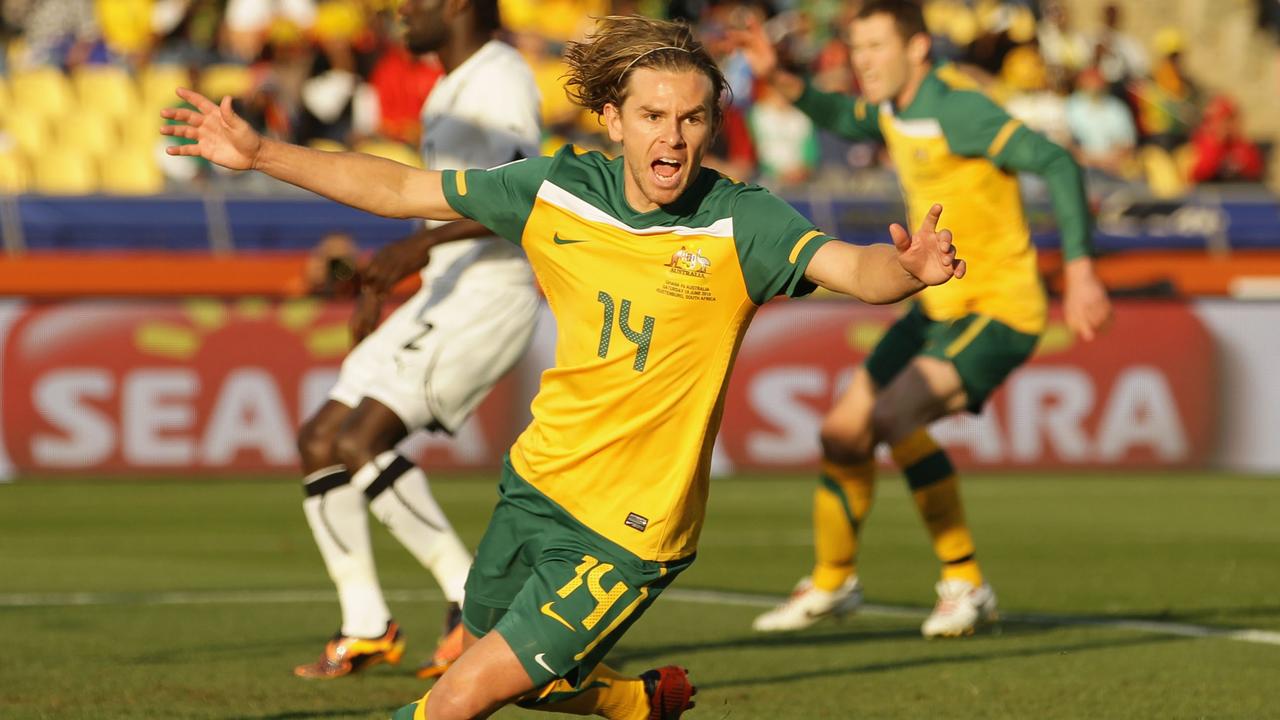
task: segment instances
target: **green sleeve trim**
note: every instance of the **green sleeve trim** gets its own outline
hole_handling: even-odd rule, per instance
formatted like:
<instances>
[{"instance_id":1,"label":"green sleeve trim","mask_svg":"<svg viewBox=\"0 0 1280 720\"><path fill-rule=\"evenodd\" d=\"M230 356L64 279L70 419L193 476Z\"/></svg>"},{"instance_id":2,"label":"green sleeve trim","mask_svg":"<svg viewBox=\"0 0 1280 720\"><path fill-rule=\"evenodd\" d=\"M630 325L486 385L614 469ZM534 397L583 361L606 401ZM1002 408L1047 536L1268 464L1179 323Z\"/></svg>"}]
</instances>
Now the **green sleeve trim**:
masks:
<instances>
[{"instance_id":1,"label":"green sleeve trim","mask_svg":"<svg viewBox=\"0 0 1280 720\"><path fill-rule=\"evenodd\" d=\"M521 243L525 225L532 210L538 189L550 169L552 158L541 157L518 161L487 170L442 170L442 186L446 200L453 209L463 216L481 223L502 237L517 245Z\"/></svg>"},{"instance_id":2,"label":"green sleeve trim","mask_svg":"<svg viewBox=\"0 0 1280 720\"><path fill-rule=\"evenodd\" d=\"M851 140L882 140L878 119L878 107L862 99L836 93L827 93L818 90L806 79L804 90L794 105L808 116L819 127Z\"/></svg>"},{"instance_id":3,"label":"green sleeve trim","mask_svg":"<svg viewBox=\"0 0 1280 720\"><path fill-rule=\"evenodd\" d=\"M818 286L804 276L808 266L819 249L826 244L836 240L831 236L815 230L818 234L806 243L795 255L795 259L792 263L794 270L790 281L780 294L784 294L791 297L802 297L815 291Z\"/></svg>"},{"instance_id":4,"label":"green sleeve trim","mask_svg":"<svg viewBox=\"0 0 1280 720\"><path fill-rule=\"evenodd\" d=\"M1093 256L1095 252L1092 240L1092 218L1084 185L1084 176L1079 166L1067 151L1043 136L1024 127L1017 127L992 159L997 166L1012 171L1033 173L1042 177L1048 188L1059 230L1064 258L1068 260Z\"/></svg>"}]
</instances>

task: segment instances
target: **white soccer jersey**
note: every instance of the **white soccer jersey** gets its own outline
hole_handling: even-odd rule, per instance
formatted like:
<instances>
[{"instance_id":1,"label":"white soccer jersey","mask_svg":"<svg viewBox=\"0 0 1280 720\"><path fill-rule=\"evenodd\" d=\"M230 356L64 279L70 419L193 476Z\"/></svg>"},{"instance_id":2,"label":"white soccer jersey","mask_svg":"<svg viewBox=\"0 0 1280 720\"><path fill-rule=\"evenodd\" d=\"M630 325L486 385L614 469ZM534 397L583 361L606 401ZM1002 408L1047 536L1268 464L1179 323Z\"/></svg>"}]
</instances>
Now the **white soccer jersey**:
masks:
<instances>
[{"instance_id":1,"label":"white soccer jersey","mask_svg":"<svg viewBox=\"0 0 1280 720\"><path fill-rule=\"evenodd\" d=\"M495 383L523 355L532 334L540 300L524 252L506 240L492 237L443 244L433 249L429 265L422 271L422 288L349 353L329 397L352 408L366 397L392 410L408 428L437 427L451 432L457 430ZM423 155L426 166L433 169L487 168L538 154L540 139L540 98L529 67L512 47L492 40L436 84L423 110Z\"/></svg>"},{"instance_id":2,"label":"white soccer jersey","mask_svg":"<svg viewBox=\"0 0 1280 720\"><path fill-rule=\"evenodd\" d=\"M495 167L521 158L538 156L541 139L540 96L531 69L515 49L499 40L491 40L435 85L421 113L423 129L422 155L427 168L435 170ZM433 249L429 265L421 272L424 284L444 278L456 283L485 282L534 282L523 252L511 243L492 237L444 244Z\"/></svg>"}]
</instances>

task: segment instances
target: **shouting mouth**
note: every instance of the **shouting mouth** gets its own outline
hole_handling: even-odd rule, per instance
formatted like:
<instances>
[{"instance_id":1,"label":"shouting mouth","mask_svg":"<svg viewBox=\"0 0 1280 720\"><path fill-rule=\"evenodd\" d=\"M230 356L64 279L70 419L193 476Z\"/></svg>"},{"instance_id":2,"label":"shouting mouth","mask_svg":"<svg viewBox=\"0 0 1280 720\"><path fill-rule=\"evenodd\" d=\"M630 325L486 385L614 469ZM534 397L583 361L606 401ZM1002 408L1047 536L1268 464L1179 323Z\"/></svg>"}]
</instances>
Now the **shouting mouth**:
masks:
<instances>
[{"instance_id":1,"label":"shouting mouth","mask_svg":"<svg viewBox=\"0 0 1280 720\"><path fill-rule=\"evenodd\" d=\"M678 159L663 156L658 158L651 162L651 173L654 183L659 187L665 189L673 189L678 187L685 165Z\"/></svg>"}]
</instances>

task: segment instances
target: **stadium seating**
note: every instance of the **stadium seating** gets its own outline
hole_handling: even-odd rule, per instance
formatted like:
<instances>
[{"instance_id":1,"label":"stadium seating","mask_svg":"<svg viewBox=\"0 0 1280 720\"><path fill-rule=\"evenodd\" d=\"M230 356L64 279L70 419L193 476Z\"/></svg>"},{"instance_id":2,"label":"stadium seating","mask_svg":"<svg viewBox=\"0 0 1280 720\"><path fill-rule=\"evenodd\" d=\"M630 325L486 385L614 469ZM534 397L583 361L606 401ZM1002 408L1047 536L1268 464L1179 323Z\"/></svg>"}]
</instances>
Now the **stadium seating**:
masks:
<instances>
[{"instance_id":1,"label":"stadium seating","mask_svg":"<svg viewBox=\"0 0 1280 720\"><path fill-rule=\"evenodd\" d=\"M4 117L4 128L14 145L25 154L33 157L48 147L51 137L49 120L40 112L31 110L25 107L12 108Z\"/></svg>"},{"instance_id":2,"label":"stadium seating","mask_svg":"<svg viewBox=\"0 0 1280 720\"><path fill-rule=\"evenodd\" d=\"M133 113L126 117L120 119L119 127L121 136L122 144L125 148L142 148L153 149L162 139L159 130L163 121L158 115L158 109L147 109Z\"/></svg>"},{"instance_id":3,"label":"stadium seating","mask_svg":"<svg viewBox=\"0 0 1280 720\"><path fill-rule=\"evenodd\" d=\"M422 168L422 160L416 151L407 145L398 142L379 140L369 140L360 143L354 148L356 151L389 159L414 167Z\"/></svg>"},{"instance_id":4,"label":"stadium seating","mask_svg":"<svg viewBox=\"0 0 1280 720\"><path fill-rule=\"evenodd\" d=\"M14 73L11 79L11 85L13 106L23 110L36 112L46 117L64 116L70 113L76 104L71 82L61 71L53 67L41 67Z\"/></svg>"},{"instance_id":5,"label":"stadium seating","mask_svg":"<svg viewBox=\"0 0 1280 720\"><path fill-rule=\"evenodd\" d=\"M340 142L333 140L322 138L318 138L310 141L308 145L310 148L326 152L341 152L349 150L347 146Z\"/></svg>"},{"instance_id":6,"label":"stadium seating","mask_svg":"<svg viewBox=\"0 0 1280 720\"><path fill-rule=\"evenodd\" d=\"M235 97L245 95L251 90L253 83L251 71L244 66L227 64L220 64L207 67L200 76L198 84L200 92L217 102L224 96L229 95Z\"/></svg>"},{"instance_id":7,"label":"stadium seating","mask_svg":"<svg viewBox=\"0 0 1280 720\"><path fill-rule=\"evenodd\" d=\"M96 65L78 69L72 77L81 109L90 109L116 117L123 117L138 111L140 97L136 85L126 70L117 66Z\"/></svg>"},{"instance_id":8,"label":"stadium seating","mask_svg":"<svg viewBox=\"0 0 1280 720\"><path fill-rule=\"evenodd\" d=\"M55 144L61 148L86 154L95 161L113 152L120 144L120 137L115 118L103 112L85 107L78 113L74 120L63 118L53 124L52 130Z\"/></svg>"},{"instance_id":9,"label":"stadium seating","mask_svg":"<svg viewBox=\"0 0 1280 720\"><path fill-rule=\"evenodd\" d=\"M173 65L153 65L145 68L140 72L139 82L141 93L141 105L150 113L180 102L175 93L177 87L190 87L192 83L191 75L185 67Z\"/></svg>"},{"instance_id":10,"label":"stadium seating","mask_svg":"<svg viewBox=\"0 0 1280 720\"><path fill-rule=\"evenodd\" d=\"M163 192L165 185L164 177L155 160L153 152L141 147L132 147L123 149L102 159L100 163L101 188L104 193L119 195L150 195Z\"/></svg>"},{"instance_id":11,"label":"stadium seating","mask_svg":"<svg viewBox=\"0 0 1280 720\"><path fill-rule=\"evenodd\" d=\"M15 152L0 153L0 194L15 194L25 192L28 188L30 180L27 164L23 156Z\"/></svg>"},{"instance_id":12,"label":"stadium seating","mask_svg":"<svg viewBox=\"0 0 1280 720\"><path fill-rule=\"evenodd\" d=\"M91 158L82 152L66 148L53 147L34 157L34 179L33 188L36 192L51 195L71 195L95 193L98 189L98 180L95 164Z\"/></svg>"}]
</instances>

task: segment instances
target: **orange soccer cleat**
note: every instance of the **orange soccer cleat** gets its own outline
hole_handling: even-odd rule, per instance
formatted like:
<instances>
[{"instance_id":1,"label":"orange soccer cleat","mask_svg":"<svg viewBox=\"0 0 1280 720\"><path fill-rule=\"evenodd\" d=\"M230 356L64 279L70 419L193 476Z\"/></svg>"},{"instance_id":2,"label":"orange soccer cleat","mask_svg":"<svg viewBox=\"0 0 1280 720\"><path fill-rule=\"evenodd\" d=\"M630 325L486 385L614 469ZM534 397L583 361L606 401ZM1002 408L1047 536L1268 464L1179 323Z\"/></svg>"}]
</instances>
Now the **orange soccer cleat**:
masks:
<instances>
[{"instance_id":1,"label":"orange soccer cleat","mask_svg":"<svg viewBox=\"0 0 1280 720\"><path fill-rule=\"evenodd\" d=\"M319 659L312 663L297 666L293 671L296 676L311 679L330 679L345 676L380 663L398 664L404 652L405 642L397 624L390 620L383 636L370 639L350 637L337 634L327 643Z\"/></svg>"}]
</instances>

